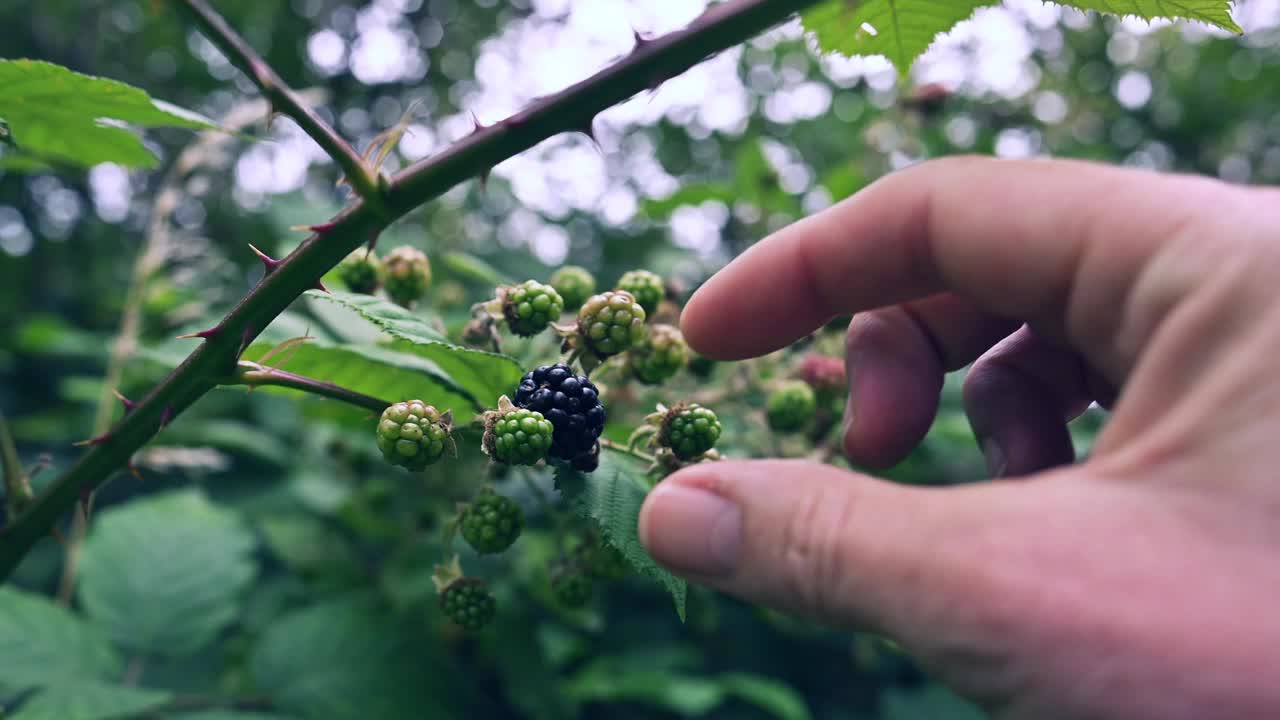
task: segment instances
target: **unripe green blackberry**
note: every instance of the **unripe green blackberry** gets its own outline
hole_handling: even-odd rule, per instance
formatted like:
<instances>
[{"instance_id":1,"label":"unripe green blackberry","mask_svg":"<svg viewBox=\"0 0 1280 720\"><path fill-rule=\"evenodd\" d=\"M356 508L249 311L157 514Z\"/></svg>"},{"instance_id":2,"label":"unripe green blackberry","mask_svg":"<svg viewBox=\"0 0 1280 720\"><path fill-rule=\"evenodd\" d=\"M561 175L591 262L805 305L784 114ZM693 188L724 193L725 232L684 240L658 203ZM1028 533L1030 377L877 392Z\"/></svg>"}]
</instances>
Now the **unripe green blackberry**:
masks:
<instances>
[{"instance_id":1,"label":"unripe green blackberry","mask_svg":"<svg viewBox=\"0 0 1280 720\"><path fill-rule=\"evenodd\" d=\"M465 509L460 520L460 531L463 537L476 552L482 554L492 554L504 551L514 543L523 530L523 512L518 504L511 499L487 489L482 491Z\"/></svg>"},{"instance_id":2,"label":"unripe green blackberry","mask_svg":"<svg viewBox=\"0 0 1280 720\"><path fill-rule=\"evenodd\" d=\"M566 607L573 608L579 608L584 606L590 601L593 591L593 580L590 574L583 569L573 565L567 565L553 572L551 580L551 590L557 602Z\"/></svg>"},{"instance_id":3,"label":"unripe green blackberry","mask_svg":"<svg viewBox=\"0 0 1280 720\"><path fill-rule=\"evenodd\" d=\"M452 441L451 437L452 413L441 413L434 407L426 404L420 400L410 400L391 405L383 411L376 433L377 444L387 462L404 467L412 471L420 471L441 458Z\"/></svg>"},{"instance_id":4,"label":"unripe green blackberry","mask_svg":"<svg viewBox=\"0 0 1280 720\"><path fill-rule=\"evenodd\" d=\"M617 289L629 292L644 309L646 313L650 315L654 314L666 293L664 283L661 277L654 273L646 270L633 270L623 274L617 285Z\"/></svg>"},{"instance_id":5,"label":"unripe green blackberry","mask_svg":"<svg viewBox=\"0 0 1280 720\"><path fill-rule=\"evenodd\" d=\"M456 624L470 631L479 630L492 621L496 613L496 600L483 580L463 577L453 581L440 593L439 601L444 614Z\"/></svg>"},{"instance_id":6,"label":"unripe green blackberry","mask_svg":"<svg viewBox=\"0 0 1280 720\"><path fill-rule=\"evenodd\" d=\"M351 292L365 294L372 294L382 285L383 275L383 267L377 256L372 251L365 248L361 248L352 252L339 264L337 269L340 280Z\"/></svg>"},{"instance_id":7,"label":"unripe green blackberry","mask_svg":"<svg viewBox=\"0 0 1280 720\"><path fill-rule=\"evenodd\" d=\"M501 295L503 315L510 330L518 336L527 337L540 333L559 317L564 308L564 301L554 287L532 280L528 280L521 284L503 289Z\"/></svg>"},{"instance_id":8,"label":"unripe green blackberry","mask_svg":"<svg viewBox=\"0 0 1280 720\"><path fill-rule=\"evenodd\" d=\"M486 418L486 427L482 442L487 453L497 461L514 465L533 465L545 458L553 440L554 426L539 412L523 409L513 409L509 411L489 414Z\"/></svg>"},{"instance_id":9,"label":"unripe green blackberry","mask_svg":"<svg viewBox=\"0 0 1280 720\"><path fill-rule=\"evenodd\" d=\"M431 282L431 267L427 256L421 251L413 247L405 245L393 249L383 260L384 280L384 288L389 298L394 302L404 307L410 307L423 297Z\"/></svg>"},{"instance_id":10,"label":"unripe green blackberry","mask_svg":"<svg viewBox=\"0 0 1280 720\"><path fill-rule=\"evenodd\" d=\"M792 432L800 430L812 420L817 407L815 393L808 384L800 380L793 380L782 384L769 395L766 405L766 415L770 428L779 432Z\"/></svg>"},{"instance_id":11,"label":"unripe green blackberry","mask_svg":"<svg viewBox=\"0 0 1280 720\"><path fill-rule=\"evenodd\" d=\"M581 308L578 315L578 330L585 346L597 356L603 358L618 354L636 345L646 336L646 312L627 291L609 291L591 297Z\"/></svg>"},{"instance_id":12,"label":"unripe green blackberry","mask_svg":"<svg viewBox=\"0 0 1280 720\"><path fill-rule=\"evenodd\" d=\"M565 303L565 307L572 308L578 307L594 294L596 285L595 279L589 271L579 266L570 265L561 267L550 277L550 283L560 295Z\"/></svg>"},{"instance_id":13,"label":"unripe green blackberry","mask_svg":"<svg viewBox=\"0 0 1280 720\"><path fill-rule=\"evenodd\" d=\"M669 448L676 457L682 460L688 460L696 458L714 447L722 432L722 426L714 412L709 409L696 404L680 403L666 413L660 428L658 440L661 445Z\"/></svg>"},{"instance_id":14,"label":"unripe green blackberry","mask_svg":"<svg viewBox=\"0 0 1280 720\"><path fill-rule=\"evenodd\" d=\"M653 385L659 384L673 377L686 363L688 356L688 348L679 330L674 326L663 324L651 326L646 337L628 352L628 363L634 377L643 383Z\"/></svg>"},{"instance_id":15,"label":"unripe green blackberry","mask_svg":"<svg viewBox=\"0 0 1280 720\"><path fill-rule=\"evenodd\" d=\"M700 378L708 378L714 370L717 362L698 353L690 352L690 357L688 363L689 370L694 375Z\"/></svg>"}]
</instances>

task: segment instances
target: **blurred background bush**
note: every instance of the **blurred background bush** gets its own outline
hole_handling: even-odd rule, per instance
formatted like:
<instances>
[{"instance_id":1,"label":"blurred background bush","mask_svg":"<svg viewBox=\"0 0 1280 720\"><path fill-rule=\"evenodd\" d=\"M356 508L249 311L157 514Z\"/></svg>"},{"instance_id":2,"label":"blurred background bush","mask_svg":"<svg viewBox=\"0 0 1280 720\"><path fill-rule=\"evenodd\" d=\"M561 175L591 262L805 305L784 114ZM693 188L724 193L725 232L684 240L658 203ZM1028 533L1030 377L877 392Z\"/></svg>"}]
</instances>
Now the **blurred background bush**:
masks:
<instances>
[{"instance_id":1,"label":"blurred background bush","mask_svg":"<svg viewBox=\"0 0 1280 720\"><path fill-rule=\"evenodd\" d=\"M475 448L418 481L379 461L368 415L299 397L224 388L206 397L137 455L140 481L122 473L98 495L87 541L69 521L62 530L75 551L51 539L38 546L0 596L0 698L24 717L329 718L974 718L982 715L937 686L889 644L871 636L833 632L694 589L683 625L659 586L635 577L607 584L586 609L566 611L551 601L545 577L562 521L541 499L553 491L546 473L519 471L492 478ZM1103 19L1031 0L1014 0L976 15L936 45L903 81L883 59L839 59L815 54L795 23L776 29L596 118L597 146L582 135L561 135L496 167L486 187L467 182L394 226L379 247L414 244L431 255L437 279L421 314L456 333L496 283L547 276L565 262L587 266L605 287L630 268L651 268L685 293L766 233L851 194L888 171L940 155L1061 156L1215 175L1237 183L1280 183L1280 1L1243 0L1234 12L1247 34L1238 39L1201 27ZM0 175L0 399L25 461L67 467L79 441L119 411L108 391L139 397L191 348L173 336L209 324L255 283L262 270L245 241L279 257L301 239L291 226L325 220L344 200L327 157L288 120L246 126L260 141L215 136L190 153L194 169L170 169L196 138L178 130L147 134L163 169L145 174L104 164L84 173ZM328 117L362 148L411 111L413 119L389 169L429 155L468 132L595 71L631 48L633 27L646 35L679 28L704 6L655 0L374 0L222 0L216 5L293 85L321 92ZM33 57L121 80L227 123L252 111L253 88L212 46L159 4L141 0L0 2L4 57ZM841 327L836 324L792 350L748 365L715 364L708 380L687 373L658 392L619 386L610 434L622 438L656 400L702 395L727 423L721 451L734 456L817 454L842 464L825 439L777 439L763 426L763 390L806 353L839 354ZM494 584L501 604L495 628L469 639L444 624L435 610L429 572L442 553L439 526L484 482L497 482L524 506L531 526L514 550L496 559L463 559ZM939 421L921 449L889 475L905 483L942 484L979 480L985 472L951 381ZM303 302L276 330L341 338L367 332L350 318ZM137 340L109 362L139 257L143 253ZM504 347L531 366L556 355L546 337ZM1092 411L1074 426L1082 455L1104 418Z\"/></svg>"}]
</instances>

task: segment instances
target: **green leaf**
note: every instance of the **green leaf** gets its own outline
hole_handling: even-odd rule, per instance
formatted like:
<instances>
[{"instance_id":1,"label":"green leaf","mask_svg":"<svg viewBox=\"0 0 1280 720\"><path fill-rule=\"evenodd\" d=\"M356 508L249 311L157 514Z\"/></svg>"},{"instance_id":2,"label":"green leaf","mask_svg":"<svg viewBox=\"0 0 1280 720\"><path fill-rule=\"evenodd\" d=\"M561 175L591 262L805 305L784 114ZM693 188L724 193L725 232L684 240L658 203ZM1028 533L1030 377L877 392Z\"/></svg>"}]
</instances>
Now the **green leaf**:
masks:
<instances>
[{"instance_id":1,"label":"green leaf","mask_svg":"<svg viewBox=\"0 0 1280 720\"><path fill-rule=\"evenodd\" d=\"M237 617L241 598L256 574L254 536L236 514L214 505L199 491L177 491L152 496L104 511L96 518L86 542L78 591L80 602L88 616L103 626L120 646L144 653L166 656L186 656L200 651Z\"/></svg>"},{"instance_id":2,"label":"green leaf","mask_svg":"<svg viewBox=\"0 0 1280 720\"><path fill-rule=\"evenodd\" d=\"M361 575L359 558L354 548L335 531L316 518L295 513L294 515L272 516L262 519L259 525L268 547L287 566L300 573L322 574L344 578L353 578Z\"/></svg>"},{"instance_id":3,"label":"green leaf","mask_svg":"<svg viewBox=\"0 0 1280 720\"><path fill-rule=\"evenodd\" d=\"M335 600L288 614L271 625L251 652L249 667L257 687L270 691L274 702L287 712L315 720L390 720L453 717L453 709L442 705L454 680L444 665L432 662L430 639L415 630L421 619L408 626L396 621L372 596L365 595Z\"/></svg>"},{"instance_id":4,"label":"green leaf","mask_svg":"<svg viewBox=\"0 0 1280 720\"><path fill-rule=\"evenodd\" d=\"M790 686L778 681L767 677L745 673L731 673L719 676L719 681L727 692L770 713L781 720L810 720L811 714L802 696Z\"/></svg>"},{"instance_id":5,"label":"green leaf","mask_svg":"<svg viewBox=\"0 0 1280 720\"><path fill-rule=\"evenodd\" d=\"M441 254L436 260L441 268L459 279L480 284L503 285L512 283L513 280L484 260L473 255L460 252L452 251Z\"/></svg>"},{"instance_id":6,"label":"green leaf","mask_svg":"<svg viewBox=\"0 0 1280 720\"><path fill-rule=\"evenodd\" d=\"M414 355L431 362L474 399L477 408L494 407L499 396L513 392L524 372L519 363L511 357L453 344L423 319L402 307L372 296L337 292L329 294L318 291L307 291L309 297L337 304L355 312L381 329L392 339L388 347L399 352Z\"/></svg>"},{"instance_id":7,"label":"green leaf","mask_svg":"<svg viewBox=\"0 0 1280 720\"><path fill-rule=\"evenodd\" d=\"M168 702L173 694L167 691L128 687L88 681L75 682L65 682L40 689L28 698L9 720L111 720L127 718L158 708Z\"/></svg>"},{"instance_id":8,"label":"green leaf","mask_svg":"<svg viewBox=\"0 0 1280 720\"><path fill-rule=\"evenodd\" d=\"M815 37L821 50L846 56L879 55L888 58L903 76L912 64L933 42L938 35L950 31L955 25L971 16L978 8L999 4L998 0L827 0L802 13L802 23ZM1093 10L1122 15L1132 15L1149 20L1160 18L1197 20L1235 32L1242 32L1230 16L1230 0L1186 0L1174 4L1160 0L1065 0L1059 4L1083 10Z\"/></svg>"},{"instance_id":9,"label":"green leaf","mask_svg":"<svg viewBox=\"0 0 1280 720\"><path fill-rule=\"evenodd\" d=\"M574 701L603 703L618 702L642 702L687 717L703 715L721 704L725 698L724 688L713 680L659 672L639 670L622 673L614 672L605 664L595 664L579 673L566 686L566 692Z\"/></svg>"},{"instance_id":10,"label":"green leaf","mask_svg":"<svg viewBox=\"0 0 1280 720\"><path fill-rule=\"evenodd\" d=\"M0 686L7 691L16 691L60 681L117 677L122 672L121 661L101 630L45 597L10 588L0 588Z\"/></svg>"},{"instance_id":11,"label":"green leaf","mask_svg":"<svg viewBox=\"0 0 1280 720\"><path fill-rule=\"evenodd\" d=\"M484 407L467 389L455 381L434 362L416 355L377 347L354 345L333 345L315 341L302 344L267 360L264 365L328 382L392 403L407 399L420 399L442 410L454 409L465 423L465 409L480 409ZM275 347L275 343L255 343L245 350L243 359L256 361ZM259 391L295 394L303 391L263 386Z\"/></svg>"},{"instance_id":12,"label":"green leaf","mask_svg":"<svg viewBox=\"0 0 1280 720\"><path fill-rule=\"evenodd\" d=\"M638 536L638 520L640 509L649 490L646 464L629 454L604 447L601 452L599 469L589 474L579 473L564 465L558 466L556 472L556 486L581 516L596 520L609 543L613 544L637 571L658 581L671 595L681 621L685 619L687 584L657 564L643 547Z\"/></svg>"},{"instance_id":13,"label":"green leaf","mask_svg":"<svg viewBox=\"0 0 1280 720\"><path fill-rule=\"evenodd\" d=\"M194 712L181 712L177 715L170 715L168 720L290 720L283 715L269 715L264 712L240 712L236 710L201 710Z\"/></svg>"},{"instance_id":14,"label":"green leaf","mask_svg":"<svg viewBox=\"0 0 1280 720\"><path fill-rule=\"evenodd\" d=\"M19 60L0 60L0 116L8 125L12 142L23 154L85 167L104 162L112 162L131 167L155 167L157 160L135 133L116 124L104 124L106 120L146 127L215 128L213 123L190 112L153 100L144 91L116 81L80 74L48 62L23 59Z\"/></svg>"}]
</instances>

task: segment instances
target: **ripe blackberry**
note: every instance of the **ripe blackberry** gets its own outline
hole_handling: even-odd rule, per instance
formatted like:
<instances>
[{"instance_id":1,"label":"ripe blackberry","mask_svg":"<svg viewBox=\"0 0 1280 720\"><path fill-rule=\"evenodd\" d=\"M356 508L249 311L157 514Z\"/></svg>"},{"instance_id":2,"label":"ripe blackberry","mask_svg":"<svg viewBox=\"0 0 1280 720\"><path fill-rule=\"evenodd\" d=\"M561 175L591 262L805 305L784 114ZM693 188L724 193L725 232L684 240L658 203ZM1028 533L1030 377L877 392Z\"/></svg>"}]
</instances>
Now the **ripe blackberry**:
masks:
<instances>
[{"instance_id":1,"label":"ripe blackberry","mask_svg":"<svg viewBox=\"0 0 1280 720\"><path fill-rule=\"evenodd\" d=\"M504 551L514 543L523 530L523 512L518 504L509 498L487 489L481 492L463 512L460 523L460 532L469 545L479 554L492 554Z\"/></svg>"},{"instance_id":2,"label":"ripe blackberry","mask_svg":"<svg viewBox=\"0 0 1280 720\"><path fill-rule=\"evenodd\" d=\"M364 248L360 248L352 252L339 264L337 270L340 279L352 293L372 294L382 285L383 267L377 256L371 251Z\"/></svg>"},{"instance_id":3,"label":"ripe blackberry","mask_svg":"<svg viewBox=\"0 0 1280 720\"><path fill-rule=\"evenodd\" d=\"M595 292L596 282L591 273L583 267L570 265L559 268L550 278L550 283L562 297L566 307L571 308L579 307L583 303Z\"/></svg>"},{"instance_id":4,"label":"ripe blackberry","mask_svg":"<svg viewBox=\"0 0 1280 720\"><path fill-rule=\"evenodd\" d=\"M709 409L696 404L680 403L667 412L660 427L658 439L660 444L671 449L672 453L680 460L691 460L712 449L720 436L722 427L715 413Z\"/></svg>"},{"instance_id":5,"label":"ripe blackberry","mask_svg":"<svg viewBox=\"0 0 1280 720\"><path fill-rule=\"evenodd\" d=\"M648 315L653 315L666 294L664 283L661 277L654 273L646 270L633 270L623 274L617 285L617 289L626 291L632 295Z\"/></svg>"},{"instance_id":6,"label":"ripe blackberry","mask_svg":"<svg viewBox=\"0 0 1280 720\"><path fill-rule=\"evenodd\" d=\"M540 333L559 317L564 308L564 301L554 287L532 280L528 280L521 284L503 289L501 295L503 315L511 332L522 337L529 337Z\"/></svg>"},{"instance_id":7,"label":"ripe blackberry","mask_svg":"<svg viewBox=\"0 0 1280 720\"><path fill-rule=\"evenodd\" d=\"M573 458L571 462L571 467L578 472L586 473L590 473L598 469L600 450L599 442L597 441L594 447L589 451L578 455Z\"/></svg>"},{"instance_id":8,"label":"ripe blackberry","mask_svg":"<svg viewBox=\"0 0 1280 720\"><path fill-rule=\"evenodd\" d=\"M440 594L439 601L444 614L456 624L470 631L479 630L492 621L496 613L496 600L483 580L463 577L452 581Z\"/></svg>"},{"instance_id":9,"label":"ripe blackberry","mask_svg":"<svg viewBox=\"0 0 1280 720\"><path fill-rule=\"evenodd\" d=\"M816 398L813 389L802 380L792 380L781 385L769 395L766 404L766 415L770 428L779 432L793 432L802 429L813 419L816 409Z\"/></svg>"},{"instance_id":10,"label":"ripe blackberry","mask_svg":"<svg viewBox=\"0 0 1280 720\"><path fill-rule=\"evenodd\" d=\"M384 288L389 298L394 302L404 307L410 307L424 295L431 282L431 267L427 256L416 248L407 245L394 248L383 260L384 278Z\"/></svg>"},{"instance_id":11,"label":"ripe blackberry","mask_svg":"<svg viewBox=\"0 0 1280 720\"><path fill-rule=\"evenodd\" d=\"M646 334L645 322L646 312L629 292L619 290L602 293L591 297L581 308L578 315L578 331L584 344L599 358L605 358L623 352L639 343Z\"/></svg>"},{"instance_id":12,"label":"ripe blackberry","mask_svg":"<svg viewBox=\"0 0 1280 720\"><path fill-rule=\"evenodd\" d=\"M514 465L534 465L545 457L552 442L554 429L552 423L537 411L510 408L508 412L487 413L485 420L486 429L482 440L485 451L497 461Z\"/></svg>"},{"instance_id":13,"label":"ripe blackberry","mask_svg":"<svg viewBox=\"0 0 1280 720\"><path fill-rule=\"evenodd\" d=\"M391 405L384 410L376 430L376 442L384 457L390 463L404 467L412 471L419 471L440 459L451 442L452 413L443 413L419 400L410 400Z\"/></svg>"},{"instance_id":14,"label":"ripe blackberry","mask_svg":"<svg viewBox=\"0 0 1280 720\"><path fill-rule=\"evenodd\" d=\"M566 365L541 366L523 376L514 398L514 405L539 412L554 428L549 456L570 461L594 450L604 427L606 414L597 389L586 377L577 375Z\"/></svg>"},{"instance_id":15,"label":"ripe blackberry","mask_svg":"<svg viewBox=\"0 0 1280 720\"><path fill-rule=\"evenodd\" d=\"M652 326L646 338L628 352L628 364L634 377L643 383L653 385L659 384L671 378L685 365L688 355L688 348L679 330L672 325L661 324Z\"/></svg>"}]
</instances>

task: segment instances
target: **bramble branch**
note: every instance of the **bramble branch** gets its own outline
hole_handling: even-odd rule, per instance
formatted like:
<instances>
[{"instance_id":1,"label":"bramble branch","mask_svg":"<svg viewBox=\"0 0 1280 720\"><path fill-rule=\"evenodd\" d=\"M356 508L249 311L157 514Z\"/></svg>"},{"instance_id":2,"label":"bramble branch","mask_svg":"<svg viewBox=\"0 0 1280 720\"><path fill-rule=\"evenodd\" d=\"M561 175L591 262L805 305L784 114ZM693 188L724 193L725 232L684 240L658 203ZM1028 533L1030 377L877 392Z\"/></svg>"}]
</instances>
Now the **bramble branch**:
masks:
<instances>
[{"instance_id":1,"label":"bramble branch","mask_svg":"<svg viewBox=\"0 0 1280 720\"><path fill-rule=\"evenodd\" d=\"M249 361L242 360L238 362L235 374L221 381L222 385L242 385L250 387L269 386L285 387L344 402L379 413L393 403L348 389L335 384L307 377Z\"/></svg>"},{"instance_id":2,"label":"bramble branch","mask_svg":"<svg viewBox=\"0 0 1280 720\"><path fill-rule=\"evenodd\" d=\"M357 194L368 202L379 202L381 190L377 181L376 172L336 130L322 119L300 96L285 83L268 63L215 11L203 0L180 0L179 5L213 44L258 87L270 104L269 117L272 112L279 112L289 117L327 153L342 169Z\"/></svg>"},{"instance_id":3,"label":"bramble branch","mask_svg":"<svg viewBox=\"0 0 1280 720\"><path fill-rule=\"evenodd\" d=\"M494 125L482 127L437 155L410 166L396 175L381 195L385 207L378 208L363 199L320 226L235 306L218 325L201 334L201 345L108 433L96 438L88 452L38 496L28 510L0 532L0 579L7 577L30 548L75 504L82 491L92 490L118 469L168 422L236 370L240 351L322 275L394 220L466 180L486 174L493 166L561 132L591 131L593 118L600 112L681 73L713 54L735 45L780 22L817 0L733 0L713 7L685 28L652 40L638 40L635 48L618 62ZM257 80L266 80L272 100L285 112L296 111L299 117L315 117L292 95L259 57L201 0L179 0L199 16L198 23ZM345 147L329 142L339 158L346 157ZM324 130L317 117L311 131Z\"/></svg>"}]
</instances>

